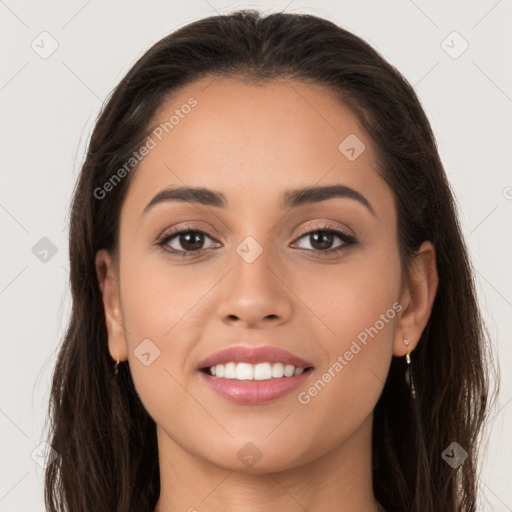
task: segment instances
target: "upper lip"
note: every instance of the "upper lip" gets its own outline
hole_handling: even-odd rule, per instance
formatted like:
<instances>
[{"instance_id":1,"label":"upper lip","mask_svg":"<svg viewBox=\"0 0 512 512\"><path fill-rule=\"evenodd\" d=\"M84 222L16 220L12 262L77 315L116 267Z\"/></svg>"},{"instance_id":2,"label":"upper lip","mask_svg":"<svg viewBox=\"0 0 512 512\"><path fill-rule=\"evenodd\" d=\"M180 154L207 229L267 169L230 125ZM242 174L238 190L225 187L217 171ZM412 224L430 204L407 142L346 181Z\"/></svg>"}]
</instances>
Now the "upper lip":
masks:
<instances>
[{"instance_id":1,"label":"upper lip","mask_svg":"<svg viewBox=\"0 0 512 512\"><path fill-rule=\"evenodd\" d=\"M256 347L240 346L230 346L211 355L199 363L199 369L209 368L218 364L224 364L230 362L238 363L243 362L254 364L266 362L275 363L279 362L301 368L312 367L312 364L297 356L283 349L271 346Z\"/></svg>"}]
</instances>

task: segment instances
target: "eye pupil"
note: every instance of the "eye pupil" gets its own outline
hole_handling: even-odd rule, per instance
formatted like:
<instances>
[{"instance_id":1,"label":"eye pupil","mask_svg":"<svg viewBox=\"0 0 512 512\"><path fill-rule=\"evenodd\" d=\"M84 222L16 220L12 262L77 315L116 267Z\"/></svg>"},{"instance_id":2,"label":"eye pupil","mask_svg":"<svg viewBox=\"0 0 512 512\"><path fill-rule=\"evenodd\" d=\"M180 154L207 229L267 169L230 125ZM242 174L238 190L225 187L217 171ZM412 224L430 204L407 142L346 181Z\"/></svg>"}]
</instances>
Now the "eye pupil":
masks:
<instances>
[{"instance_id":1,"label":"eye pupil","mask_svg":"<svg viewBox=\"0 0 512 512\"><path fill-rule=\"evenodd\" d=\"M319 245L318 249L329 249L332 244L333 240L333 234L326 231L318 231L310 235L312 242L312 246L316 248L315 244Z\"/></svg>"},{"instance_id":2,"label":"eye pupil","mask_svg":"<svg viewBox=\"0 0 512 512\"><path fill-rule=\"evenodd\" d=\"M189 232L180 234L180 243L182 247L186 250L192 250L190 251L201 249L203 242L203 234L196 232Z\"/></svg>"}]
</instances>

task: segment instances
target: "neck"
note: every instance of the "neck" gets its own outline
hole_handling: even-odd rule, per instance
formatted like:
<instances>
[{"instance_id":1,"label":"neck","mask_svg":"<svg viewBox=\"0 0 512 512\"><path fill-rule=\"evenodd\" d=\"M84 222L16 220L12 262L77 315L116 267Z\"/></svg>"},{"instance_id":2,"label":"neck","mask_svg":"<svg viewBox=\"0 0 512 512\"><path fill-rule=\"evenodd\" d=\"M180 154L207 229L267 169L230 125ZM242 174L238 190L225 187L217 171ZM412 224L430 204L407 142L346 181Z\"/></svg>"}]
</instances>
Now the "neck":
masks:
<instances>
[{"instance_id":1,"label":"neck","mask_svg":"<svg viewBox=\"0 0 512 512\"><path fill-rule=\"evenodd\" d=\"M266 512L270 509L288 512L323 512L333 510L344 512L363 510L370 512L379 512L383 510L374 498L372 488L371 439L372 417L370 416L350 438L307 464L276 472L262 471L258 473L244 473L227 470L213 464L184 450L173 441L159 427L157 431L160 469L161 493L154 512L204 512Z\"/></svg>"}]
</instances>

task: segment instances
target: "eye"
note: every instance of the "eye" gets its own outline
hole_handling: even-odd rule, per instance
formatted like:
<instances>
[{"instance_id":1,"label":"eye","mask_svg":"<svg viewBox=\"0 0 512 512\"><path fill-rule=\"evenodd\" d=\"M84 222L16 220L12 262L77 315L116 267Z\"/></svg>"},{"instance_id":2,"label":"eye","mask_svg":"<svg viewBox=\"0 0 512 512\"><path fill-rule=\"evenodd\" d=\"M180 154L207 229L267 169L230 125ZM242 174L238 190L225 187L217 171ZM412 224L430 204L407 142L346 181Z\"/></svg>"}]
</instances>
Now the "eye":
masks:
<instances>
[{"instance_id":1,"label":"eye","mask_svg":"<svg viewBox=\"0 0 512 512\"><path fill-rule=\"evenodd\" d=\"M311 248L305 247L300 247L313 251L322 255L330 255L335 254L343 250L348 246L353 245L357 243L354 237L340 228L329 224L321 226L309 226L302 230L299 240L303 239L310 244ZM332 246L337 237L342 242L333 248Z\"/></svg>"},{"instance_id":2,"label":"eye","mask_svg":"<svg viewBox=\"0 0 512 512\"><path fill-rule=\"evenodd\" d=\"M205 238L213 240L207 233L199 229L187 227L182 227L170 233L166 233L157 241L157 245L162 247L166 251L172 254L180 256L190 256L203 250L211 247L204 247Z\"/></svg>"},{"instance_id":3,"label":"eye","mask_svg":"<svg viewBox=\"0 0 512 512\"><path fill-rule=\"evenodd\" d=\"M220 245L213 240L206 232L200 229L189 226L183 226L163 235L155 244L159 246L168 253L174 255L187 257L196 255L206 250ZM310 244L311 248L305 247L298 247L318 254L322 256L327 256L335 254L343 250L348 246L353 245L357 243L356 239L350 234L338 227L330 224L325 224L321 226L308 226L300 231L299 242L303 239ZM332 246L337 237L342 242L333 248ZM203 245L208 238L213 243L208 246Z\"/></svg>"}]
</instances>

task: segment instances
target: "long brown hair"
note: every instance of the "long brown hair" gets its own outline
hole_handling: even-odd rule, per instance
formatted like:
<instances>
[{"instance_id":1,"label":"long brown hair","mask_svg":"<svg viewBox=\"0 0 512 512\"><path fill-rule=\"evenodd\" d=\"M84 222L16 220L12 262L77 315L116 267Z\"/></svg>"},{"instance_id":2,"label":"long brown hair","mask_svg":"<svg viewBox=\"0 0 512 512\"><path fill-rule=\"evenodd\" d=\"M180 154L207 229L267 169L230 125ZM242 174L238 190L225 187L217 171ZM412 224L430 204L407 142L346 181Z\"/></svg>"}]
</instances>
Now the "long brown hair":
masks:
<instances>
[{"instance_id":1,"label":"long brown hair","mask_svg":"<svg viewBox=\"0 0 512 512\"><path fill-rule=\"evenodd\" d=\"M234 76L257 82L285 77L326 86L355 113L377 148L379 171L393 191L397 210L401 262L405 273L411 257L423 241L430 240L436 249L439 286L429 322L414 353L413 367L417 397L413 401L404 380L405 361L394 357L385 387L375 410L373 437L373 478L375 497L388 509L415 512L475 512L477 500L477 457L480 435L489 404L488 359L486 336L476 299L471 267L462 235L453 198L438 152L431 128L414 90L400 73L363 40L331 22L313 15L280 13L264 16L251 9L192 22L156 43L134 65L108 99L96 123L74 193L70 221L70 273L73 307L54 373L49 407L50 429L49 441L60 456L45 471L45 502L49 511L91 512L142 512L154 510L160 491L156 426L138 398L128 367L121 364L117 381L113 379L113 362L108 349L104 311L94 263L97 250L117 248L120 209L136 167L102 199L95 194L143 143L158 109L179 88L201 78ZM442 459L443 452L454 440L468 452L468 459L456 470Z\"/></svg>"}]
</instances>

